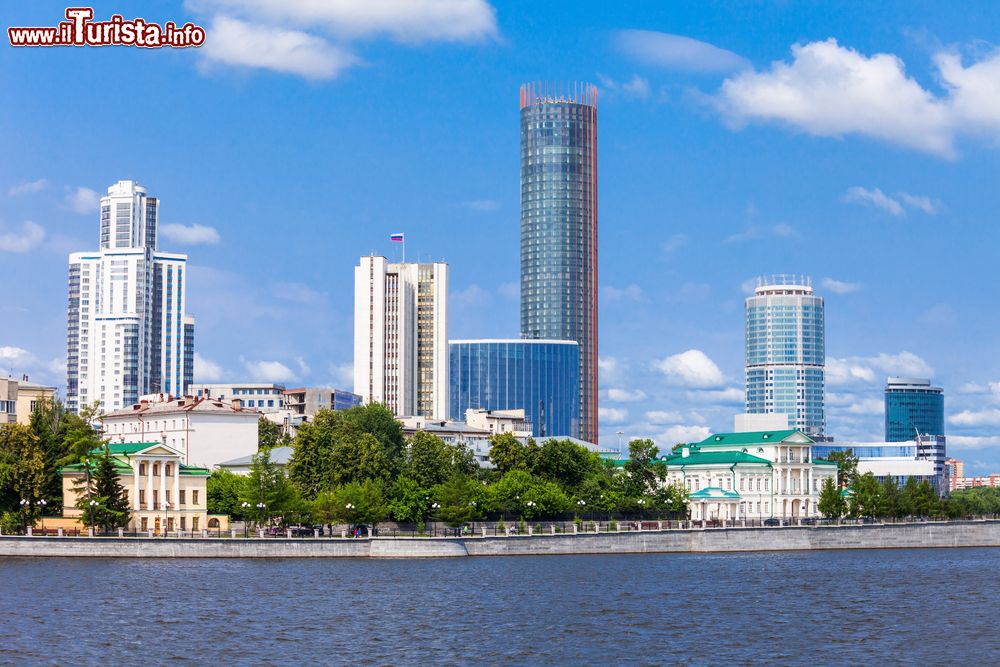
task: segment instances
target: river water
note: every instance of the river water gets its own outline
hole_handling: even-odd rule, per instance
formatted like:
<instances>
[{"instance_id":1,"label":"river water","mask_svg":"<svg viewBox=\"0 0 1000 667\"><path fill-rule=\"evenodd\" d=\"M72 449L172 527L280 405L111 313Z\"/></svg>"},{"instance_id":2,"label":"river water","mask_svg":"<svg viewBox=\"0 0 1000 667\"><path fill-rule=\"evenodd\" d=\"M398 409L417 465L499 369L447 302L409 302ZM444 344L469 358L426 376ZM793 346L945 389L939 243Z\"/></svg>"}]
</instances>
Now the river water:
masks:
<instances>
[{"instance_id":1,"label":"river water","mask_svg":"<svg viewBox=\"0 0 1000 667\"><path fill-rule=\"evenodd\" d=\"M929 549L691 555L557 556L415 560L287 559L261 560L0 558L0 663L7 664L291 664L772 664L922 664L996 663L1000 658L997 610L1000 599L1000 549Z\"/></svg>"}]
</instances>

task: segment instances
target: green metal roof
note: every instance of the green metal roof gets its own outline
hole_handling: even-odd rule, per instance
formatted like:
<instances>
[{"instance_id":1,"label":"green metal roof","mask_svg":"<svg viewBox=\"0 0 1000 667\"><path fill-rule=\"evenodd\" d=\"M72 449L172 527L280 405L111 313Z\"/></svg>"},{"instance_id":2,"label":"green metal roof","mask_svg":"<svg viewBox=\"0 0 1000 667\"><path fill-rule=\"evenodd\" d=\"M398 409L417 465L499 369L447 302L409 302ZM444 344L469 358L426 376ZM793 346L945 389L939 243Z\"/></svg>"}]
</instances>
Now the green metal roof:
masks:
<instances>
[{"instance_id":1,"label":"green metal roof","mask_svg":"<svg viewBox=\"0 0 1000 667\"><path fill-rule=\"evenodd\" d=\"M739 492L726 490L719 487L706 487L695 492L689 493L687 497L691 500L707 500L714 499L737 500L741 498Z\"/></svg>"},{"instance_id":2,"label":"green metal roof","mask_svg":"<svg viewBox=\"0 0 1000 667\"><path fill-rule=\"evenodd\" d=\"M108 443L108 451L113 455L128 455L136 453L155 446L166 446L159 442L146 442L144 443ZM92 454L99 454L104 451L104 447L99 447L91 451Z\"/></svg>"},{"instance_id":3,"label":"green metal roof","mask_svg":"<svg viewBox=\"0 0 1000 667\"><path fill-rule=\"evenodd\" d=\"M120 474L129 475L133 473L133 468L119 459L113 457L112 459L116 473ZM85 464L81 463L76 464L72 464L59 468L59 474L76 473L85 473ZM97 468L97 462L91 462L91 471L93 475Z\"/></svg>"},{"instance_id":4,"label":"green metal roof","mask_svg":"<svg viewBox=\"0 0 1000 667\"><path fill-rule=\"evenodd\" d=\"M839 464L835 462L822 459L814 459L813 462L816 465L820 465L839 466Z\"/></svg>"},{"instance_id":5,"label":"green metal roof","mask_svg":"<svg viewBox=\"0 0 1000 667\"><path fill-rule=\"evenodd\" d=\"M661 460L669 467L700 465L715 465L724 464L728 465L739 464L759 464L771 466L771 462L766 459L738 451L699 451L696 446L689 449L689 454L686 458L680 452Z\"/></svg>"},{"instance_id":6,"label":"green metal roof","mask_svg":"<svg viewBox=\"0 0 1000 667\"><path fill-rule=\"evenodd\" d=\"M712 434L696 445L703 447L724 446L728 447L737 446L768 445L782 442L792 436L798 434L809 442L801 444L811 444L813 441L799 431L792 429L786 430Z\"/></svg>"}]
</instances>

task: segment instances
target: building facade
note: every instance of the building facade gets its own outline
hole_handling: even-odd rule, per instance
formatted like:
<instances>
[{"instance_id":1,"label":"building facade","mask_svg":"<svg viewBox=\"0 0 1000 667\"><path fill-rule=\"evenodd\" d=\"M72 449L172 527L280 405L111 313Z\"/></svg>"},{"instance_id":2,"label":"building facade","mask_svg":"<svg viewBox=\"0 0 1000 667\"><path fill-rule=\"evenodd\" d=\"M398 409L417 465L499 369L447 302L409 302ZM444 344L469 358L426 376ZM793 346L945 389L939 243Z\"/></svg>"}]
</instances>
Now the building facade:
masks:
<instances>
[{"instance_id":1,"label":"building facade","mask_svg":"<svg viewBox=\"0 0 1000 667\"><path fill-rule=\"evenodd\" d=\"M167 395L145 397L137 404L100 416L104 436L114 444L158 442L179 453L183 464L211 467L223 461L255 453L258 449L258 421L261 415L256 409L242 408L237 401L227 403L203 397L174 398Z\"/></svg>"},{"instance_id":2,"label":"building facade","mask_svg":"<svg viewBox=\"0 0 1000 667\"><path fill-rule=\"evenodd\" d=\"M17 423L18 381L11 379L0 379L0 425Z\"/></svg>"},{"instance_id":3,"label":"building facade","mask_svg":"<svg viewBox=\"0 0 1000 667\"><path fill-rule=\"evenodd\" d=\"M949 483L949 489L953 491L957 488L958 482L959 479L964 478L964 461L952 458L947 458L944 463Z\"/></svg>"},{"instance_id":4,"label":"building facade","mask_svg":"<svg viewBox=\"0 0 1000 667\"><path fill-rule=\"evenodd\" d=\"M521 279L520 283L521 335L526 338L576 341L579 345L579 399L580 437L587 441L598 442L598 274L597 123L597 89L588 84L565 94L550 92L544 84L527 84L520 89Z\"/></svg>"},{"instance_id":5,"label":"building facade","mask_svg":"<svg viewBox=\"0 0 1000 667\"><path fill-rule=\"evenodd\" d=\"M156 441L109 445L109 452L113 459L120 483L127 492L132 513L127 531L152 531L156 535L183 532L197 532L204 529L226 529L228 519L224 516L209 516L207 510L207 482L210 472L207 468L185 465L180 453ZM70 518L80 518L85 511L76 507L82 489L77 483L86 476L85 464L74 464L61 469L63 484L63 516ZM95 457L103 452L100 448L91 452ZM92 462L91 474L95 470Z\"/></svg>"},{"instance_id":6,"label":"building facade","mask_svg":"<svg viewBox=\"0 0 1000 667\"><path fill-rule=\"evenodd\" d=\"M284 409L285 385L270 383L212 383L188 385L186 394L198 398L210 398L232 406L234 399L240 407L254 409L261 413L276 412Z\"/></svg>"},{"instance_id":7,"label":"building facade","mask_svg":"<svg viewBox=\"0 0 1000 667\"><path fill-rule=\"evenodd\" d=\"M885 389L885 439L889 442L914 440L915 435L945 436L943 388L932 386L929 379L889 377Z\"/></svg>"},{"instance_id":8,"label":"building facade","mask_svg":"<svg viewBox=\"0 0 1000 667\"><path fill-rule=\"evenodd\" d=\"M55 399L56 388L29 382L26 375L20 380L9 378L0 378L0 424L15 423L26 425L30 424L31 416L39 402L51 402Z\"/></svg>"},{"instance_id":9,"label":"building facade","mask_svg":"<svg viewBox=\"0 0 1000 667\"><path fill-rule=\"evenodd\" d=\"M870 472L881 482L890 477L902 486L910 476L919 481L928 481L940 495L944 495L950 484L947 469L935 450L914 440L894 442L826 442L814 444L813 450L816 457L827 458L831 453L849 450L858 458L858 473L863 474Z\"/></svg>"},{"instance_id":10,"label":"building facade","mask_svg":"<svg viewBox=\"0 0 1000 667\"><path fill-rule=\"evenodd\" d=\"M354 372L354 393L360 395L366 403L384 403L398 416L421 416L444 419L448 412L448 379L447 316L448 268L446 263L389 263L385 257L363 256L355 270Z\"/></svg>"},{"instance_id":11,"label":"building facade","mask_svg":"<svg viewBox=\"0 0 1000 667\"><path fill-rule=\"evenodd\" d=\"M158 201L136 182L125 180L109 187L100 207L100 250L69 255L67 334L67 408L74 411L96 402L102 411L111 411L136 403L143 393L182 393L193 379L194 319L186 314L186 255L157 251Z\"/></svg>"},{"instance_id":12,"label":"building facade","mask_svg":"<svg viewBox=\"0 0 1000 667\"><path fill-rule=\"evenodd\" d=\"M745 409L748 414L782 413L787 415L789 428L796 429L813 438L822 437L825 432L825 327L823 298L815 295L809 278L805 276L775 275L759 278L753 295L746 299L746 369Z\"/></svg>"},{"instance_id":13,"label":"building facade","mask_svg":"<svg viewBox=\"0 0 1000 667\"><path fill-rule=\"evenodd\" d=\"M692 518L702 520L728 520L775 518L791 520L819 516L818 500L825 478L836 480L837 466L814 456L812 439L797 430L771 431L715 434L698 443L687 445L678 452L662 459L667 468L666 484L678 484L688 492L691 503Z\"/></svg>"},{"instance_id":14,"label":"building facade","mask_svg":"<svg viewBox=\"0 0 1000 667\"><path fill-rule=\"evenodd\" d=\"M542 437L560 434L581 438L579 345L573 340L486 339L482 340L458 340L450 342L450 414L453 419L463 419L469 409L498 410L523 409L532 425L532 436Z\"/></svg>"}]
</instances>

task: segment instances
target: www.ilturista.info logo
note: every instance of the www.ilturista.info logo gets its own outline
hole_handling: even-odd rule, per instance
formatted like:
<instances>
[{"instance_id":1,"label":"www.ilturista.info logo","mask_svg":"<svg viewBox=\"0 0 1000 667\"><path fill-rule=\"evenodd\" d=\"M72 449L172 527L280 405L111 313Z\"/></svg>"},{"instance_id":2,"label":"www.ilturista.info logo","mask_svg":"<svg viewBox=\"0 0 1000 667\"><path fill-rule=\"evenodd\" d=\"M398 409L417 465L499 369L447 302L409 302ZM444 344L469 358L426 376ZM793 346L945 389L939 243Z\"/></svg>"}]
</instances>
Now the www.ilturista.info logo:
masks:
<instances>
[{"instance_id":1,"label":"www.ilturista.info logo","mask_svg":"<svg viewBox=\"0 0 1000 667\"><path fill-rule=\"evenodd\" d=\"M161 25L147 22L141 18L126 20L121 15L115 14L107 21L92 21L94 13L91 7L70 7L65 10L66 21L61 21L56 27L11 27L7 30L11 46L19 47L86 46L134 46L146 48L171 47L175 48L198 47L205 43L206 36L205 29L190 22L178 27L173 21Z\"/></svg>"}]
</instances>

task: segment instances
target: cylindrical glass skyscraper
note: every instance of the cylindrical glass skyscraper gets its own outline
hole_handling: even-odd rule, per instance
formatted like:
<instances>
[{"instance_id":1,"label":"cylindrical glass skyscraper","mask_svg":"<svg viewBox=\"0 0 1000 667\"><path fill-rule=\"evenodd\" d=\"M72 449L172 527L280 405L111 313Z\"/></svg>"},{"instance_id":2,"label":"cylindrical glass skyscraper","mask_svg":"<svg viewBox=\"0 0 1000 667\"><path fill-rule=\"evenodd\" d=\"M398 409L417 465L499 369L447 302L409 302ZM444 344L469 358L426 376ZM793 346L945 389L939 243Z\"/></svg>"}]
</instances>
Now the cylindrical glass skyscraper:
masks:
<instances>
[{"instance_id":1,"label":"cylindrical glass skyscraper","mask_svg":"<svg viewBox=\"0 0 1000 667\"><path fill-rule=\"evenodd\" d=\"M917 435L944 436L944 400L942 387L931 386L929 379L915 379L896 377L890 377L885 388L885 438L887 442L894 442L914 440Z\"/></svg>"},{"instance_id":2,"label":"cylindrical glass skyscraper","mask_svg":"<svg viewBox=\"0 0 1000 667\"><path fill-rule=\"evenodd\" d=\"M579 342L580 368L580 432L576 436L594 443L598 440L597 368L598 363L597 237L597 90L589 84L575 86L564 92L550 91L547 84L527 84L520 89L521 150L520 173L521 195L521 334L527 338L571 340Z\"/></svg>"},{"instance_id":3,"label":"cylindrical glass skyscraper","mask_svg":"<svg viewBox=\"0 0 1000 667\"><path fill-rule=\"evenodd\" d=\"M821 436L825 430L825 331L823 298L814 295L810 279L805 276L774 275L759 278L754 295L746 299L746 413L780 413L788 415L789 428L797 429L810 436Z\"/></svg>"}]
</instances>

